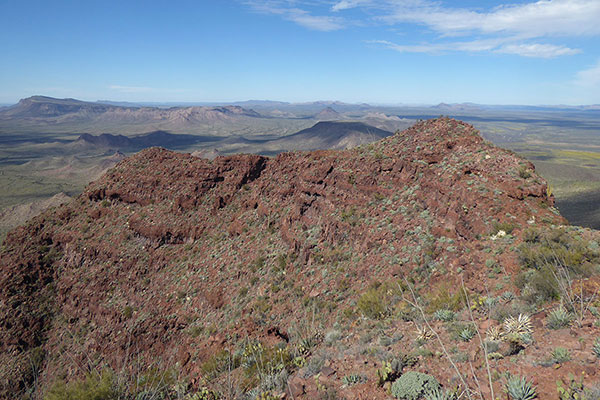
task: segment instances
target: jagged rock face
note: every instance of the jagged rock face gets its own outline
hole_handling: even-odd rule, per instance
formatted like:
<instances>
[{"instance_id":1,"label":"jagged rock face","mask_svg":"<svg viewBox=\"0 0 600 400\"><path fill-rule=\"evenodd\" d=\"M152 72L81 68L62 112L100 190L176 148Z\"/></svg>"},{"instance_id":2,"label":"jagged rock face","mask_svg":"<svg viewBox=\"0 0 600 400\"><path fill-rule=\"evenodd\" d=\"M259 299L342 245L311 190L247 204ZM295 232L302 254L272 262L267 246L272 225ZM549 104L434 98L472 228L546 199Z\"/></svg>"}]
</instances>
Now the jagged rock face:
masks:
<instances>
[{"instance_id":1,"label":"jagged rock face","mask_svg":"<svg viewBox=\"0 0 600 400\"><path fill-rule=\"evenodd\" d=\"M147 149L120 163L73 201L8 234L0 259L0 365L11 365L0 373L0 388L15 394L29 383L31 355L43 348L45 355L42 383L61 373L71 377L82 372L74 366L102 362L117 368L133 353L142 360L165 360L177 365L193 380L199 377L201 360L226 344L247 336L265 338L303 317L301 302L318 302L322 320L330 320L351 304L370 282L404 275L431 284L437 281L457 282L459 269L467 286L477 291L481 276L482 244L490 235L494 222L514 223L516 236L529 219L561 224L564 220L552 212L545 181L533 173L533 165L506 151L485 143L471 125L450 119L442 118L424 122L384 140L350 150L284 153L272 159L254 155L220 156L211 161L158 148ZM188 332L198 325L210 328L218 334L196 338ZM507 269L514 255L506 254Z\"/></svg>"}]
</instances>

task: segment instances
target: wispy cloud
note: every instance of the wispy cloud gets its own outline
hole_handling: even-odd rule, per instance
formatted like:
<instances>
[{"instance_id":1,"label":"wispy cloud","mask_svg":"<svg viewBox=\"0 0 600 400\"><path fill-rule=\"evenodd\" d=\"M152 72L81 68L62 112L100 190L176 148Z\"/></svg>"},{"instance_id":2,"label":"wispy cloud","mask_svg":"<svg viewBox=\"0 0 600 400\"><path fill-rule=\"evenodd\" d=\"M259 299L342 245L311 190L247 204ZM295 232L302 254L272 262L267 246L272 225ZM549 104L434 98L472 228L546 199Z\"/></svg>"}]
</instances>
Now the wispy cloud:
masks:
<instances>
[{"instance_id":1,"label":"wispy cloud","mask_svg":"<svg viewBox=\"0 0 600 400\"><path fill-rule=\"evenodd\" d=\"M435 31L445 35L456 35L472 33L495 34L508 34L528 38L551 36L569 36L596 35L600 34L600 25L597 20L600 16L600 2L596 0L542 0L530 3L514 5L502 5L488 12L475 11L467 9L442 7L439 3L424 0L398 1L387 0L388 10L391 5L392 12L381 18L390 23L411 22L425 25Z\"/></svg>"},{"instance_id":2,"label":"wispy cloud","mask_svg":"<svg viewBox=\"0 0 600 400\"><path fill-rule=\"evenodd\" d=\"M392 26L400 30L409 29L419 26L435 36L429 43L395 43L385 40L374 40L369 43L378 43L396 51L438 54L454 51L475 52L490 52L540 58L551 58L576 54L582 51L556 42L561 38L600 36L600 0L539 0L516 4L507 3L490 9L457 7L450 6L451 2L434 0L337 0L333 2L326 0L244 0L256 11L277 15L312 30L331 31L347 28L353 25L361 25L355 20L348 19L351 14L355 18L364 11L362 24L367 23ZM448 39L471 36L472 40L452 41Z\"/></svg>"},{"instance_id":3,"label":"wispy cloud","mask_svg":"<svg viewBox=\"0 0 600 400\"><path fill-rule=\"evenodd\" d=\"M577 73L575 83L580 86L587 88L600 88L600 58L595 65L589 68L582 70Z\"/></svg>"},{"instance_id":4,"label":"wispy cloud","mask_svg":"<svg viewBox=\"0 0 600 400\"><path fill-rule=\"evenodd\" d=\"M331 8L331 10L335 12L339 11L353 8L357 7L361 5L370 5L372 1L368 0L341 0L334 4Z\"/></svg>"},{"instance_id":5,"label":"wispy cloud","mask_svg":"<svg viewBox=\"0 0 600 400\"><path fill-rule=\"evenodd\" d=\"M577 54L581 52L581 50L562 46L557 46L548 44L532 43L524 43L522 44L510 44L502 46L494 51L498 53L512 54L526 57L545 58L553 58L561 56Z\"/></svg>"},{"instance_id":6,"label":"wispy cloud","mask_svg":"<svg viewBox=\"0 0 600 400\"><path fill-rule=\"evenodd\" d=\"M339 16L321 15L312 15L309 11L293 6L296 2L289 0L250 0L245 3L252 7L255 11L268 14L278 15L285 19L311 30L322 31L333 31L345 28L345 20Z\"/></svg>"},{"instance_id":7,"label":"wispy cloud","mask_svg":"<svg viewBox=\"0 0 600 400\"><path fill-rule=\"evenodd\" d=\"M461 41L438 43L429 43L413 45L404 45L382 40L371 40L366 43L382 45L390 49L400 52L425 53L430 54L438 54L454 52L481 52L485 51L498 53L518 55L526 57L547 58L551 58L579 53L580 49L574 49L563 46L535 43L521 43L517 44L513 43L506 44L506 42L515 39L483 39L485 40Z\"/></svg>"}]
</instances>

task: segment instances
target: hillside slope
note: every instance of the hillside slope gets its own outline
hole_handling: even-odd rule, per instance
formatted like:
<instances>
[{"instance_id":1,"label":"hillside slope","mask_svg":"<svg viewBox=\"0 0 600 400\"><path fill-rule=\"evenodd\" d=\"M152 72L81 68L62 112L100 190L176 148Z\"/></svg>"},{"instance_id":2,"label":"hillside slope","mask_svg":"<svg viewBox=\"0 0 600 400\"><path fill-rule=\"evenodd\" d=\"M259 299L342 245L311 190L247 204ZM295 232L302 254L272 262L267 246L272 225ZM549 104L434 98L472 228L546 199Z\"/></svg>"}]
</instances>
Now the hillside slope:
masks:
<instances>
[{"instance_id":1,"label":"hillside slope","mask_svg":"<svg viewBox=\"0 0 600 400\"><path fill-rule=\"evenodd\" d=\"M302 150L333 149L336 150L347 149L378 140L391 135L392 133L361 122L339 121L321 121L311 127L281 138L270 141L264 144L263 147L272 151L284 151L285 149Z\"/></svg>"},{"instance_id":2,"label":"hillside slope","mask_svg":"<svg viewBox=\"0 0 600 400\"><path fill-rule=\"evenodd\" d=\"M328 394L350 399L390 399L389 382L378 386L377 370L386 360L401 359L402 369L431 373L447 388L468 386L489 396L484 355L476 340L458 340L454 333L475 324L481 332L520 312L532 315L534 345L496 349L494 388L499 395L507 372L534 378L542 399L556 392L555 380L572 372L593 383L596 361L588 355L599 330L587 316L574 337L567 330L547 331L542 313L527 302L535 287L513 285L523 266L520 243L535 245L559 228L559 244L575 241L583 246L577 264L597 263L597 233L557 227L566 222L555 211L544 180L534 173L532 164L483 141L471 125L440 117L374 143L349 150L282 153L275 158L247 155L202 159L157 148L147 149L121 162L71 203L42 215L8 235L0 256L0 398L47 390L53 381L81 379L88 371L111 371L139 382L141 377L160 376L161 389L171 397L206 386L228 398L253 398L287 392L288 398L314 398ZM570 348L572 360L561 369L533 375L551 345L559 343ZM425 327L428 320L446 344L463 379L459 377ZM431 312L454 311L453 322L434 321ZM155 371L176 374L170 381ZM412 305L421 303L427 318ZM462 281L469 296L461 295Z\"/></svg>"}]
</instances>

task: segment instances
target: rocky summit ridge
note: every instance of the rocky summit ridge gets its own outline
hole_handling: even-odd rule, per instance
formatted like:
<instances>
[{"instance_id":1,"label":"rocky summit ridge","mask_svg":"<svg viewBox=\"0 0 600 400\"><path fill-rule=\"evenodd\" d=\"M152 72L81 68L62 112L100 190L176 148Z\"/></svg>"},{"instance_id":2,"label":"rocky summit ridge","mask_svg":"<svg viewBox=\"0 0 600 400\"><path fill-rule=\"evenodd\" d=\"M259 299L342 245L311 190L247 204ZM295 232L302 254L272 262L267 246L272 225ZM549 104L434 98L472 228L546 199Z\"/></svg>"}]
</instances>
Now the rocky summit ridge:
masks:
<instances>
[{"instance_id":1,"label":"rocky summit ridge","mask_svg":"<svg viewBox=\"0 0 600 400\"><path fill-rule=\"evenodd\" d=\"M466 378L460 381L434 340L413 349L415 333L425 325L420 314L411 309L410 287L428 312L447 308L482 330L497 323L484 313L483 298L495 298L509 309L522 298L513 282L523 268L517 247L530 238L532 228L541 235L566 223L553 207L553 198L545 180L535 174L532 164L483 140L471 125L445 117L426 121L374 143L347 150L284 153L272 158L243 154L209 160L152 147L120 162L70 203L47 212L8 234L0 254L0 398L47 390L57 380L81 379L90 371L138 374L148 370L175 371L185 390L210 390L211 396L244 398L242 392L291 398L310 398L330 389L344 398L392 399L389 384L378 385L378 369L390 354L412 353L403 367L435 375L444 388L476 386L475 376L488 396L483 354L475 341L450 343L451 329L432 321L456 355L465 358L455 362ZM248 361L250 349L266 357L277 348L283 364L268 373ZM532 367L530 361L510 362L508 356L494 360L497 371L520 373ZM535 376L540 393L555 393L555 372L551 377ZM590 325L578 333L590 347L599 329ZM277 375L285 384L266 386L265 376ZM536 351L525 346L515 357L534 357ZM543 315L531 313L536 329L543 326ZM494 377L495 393L500 393L504 378ZM579 373L588 366L582 361L581 368L564 368ZM595 232L587 231L579 235L595 239Z\"/></svg>"}]
</instances>

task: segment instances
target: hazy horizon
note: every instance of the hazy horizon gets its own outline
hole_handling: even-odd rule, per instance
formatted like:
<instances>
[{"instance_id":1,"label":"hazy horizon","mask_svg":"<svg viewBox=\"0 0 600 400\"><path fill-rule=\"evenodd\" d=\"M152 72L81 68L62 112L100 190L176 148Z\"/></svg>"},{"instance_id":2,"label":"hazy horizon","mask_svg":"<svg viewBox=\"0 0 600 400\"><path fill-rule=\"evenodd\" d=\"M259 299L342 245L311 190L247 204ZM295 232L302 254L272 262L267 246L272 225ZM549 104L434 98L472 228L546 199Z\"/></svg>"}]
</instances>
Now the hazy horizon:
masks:
<instances>
[{"instance_id":1,"label":"hazy horizon","mask_svg":"<svg viewBox=\"0 0 600 400\"><path fill-rule=\"evenodd\" d=\"M296 103L327 99L345 102L387 105L409 104L470 103L493 105L587 105L600 103L600 23L600 3L596 0L511 0L507 1L359 0L230 0L215 2L181 1L171 5L133 1L92 3L61 0L54 2L7 2L0 4L3 62L0 66L0 104L11 104L35 94L89 101L104 100L143 103L222 103L258 99Z\"/></svg>"}]
</instances>

